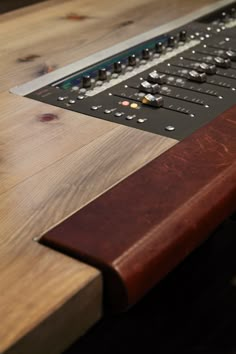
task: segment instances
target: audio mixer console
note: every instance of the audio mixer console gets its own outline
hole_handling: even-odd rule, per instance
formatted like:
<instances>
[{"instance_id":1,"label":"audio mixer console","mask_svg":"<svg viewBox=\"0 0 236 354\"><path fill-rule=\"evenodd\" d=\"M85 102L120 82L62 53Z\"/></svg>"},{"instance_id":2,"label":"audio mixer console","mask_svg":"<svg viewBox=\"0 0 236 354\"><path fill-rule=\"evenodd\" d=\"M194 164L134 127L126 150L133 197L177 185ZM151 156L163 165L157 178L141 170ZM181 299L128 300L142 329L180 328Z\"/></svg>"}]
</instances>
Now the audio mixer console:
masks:
<instances>
[{"instance_id":1,"label":"audio mixer console","mask_svg":"<svg viewBox=\"0 0 236 354\"><path fill-rule=\"evenodd\" d=\"M14 88L12 92L23 94L30 98L98 118L181 140L228 109L235 103L236 93L236 7L231 4L190 22L188 17L167 26L149 32L76 63L20 87ZM167 31L166 29L176 26L178 27Z\"/></svg>"}]
</instances>

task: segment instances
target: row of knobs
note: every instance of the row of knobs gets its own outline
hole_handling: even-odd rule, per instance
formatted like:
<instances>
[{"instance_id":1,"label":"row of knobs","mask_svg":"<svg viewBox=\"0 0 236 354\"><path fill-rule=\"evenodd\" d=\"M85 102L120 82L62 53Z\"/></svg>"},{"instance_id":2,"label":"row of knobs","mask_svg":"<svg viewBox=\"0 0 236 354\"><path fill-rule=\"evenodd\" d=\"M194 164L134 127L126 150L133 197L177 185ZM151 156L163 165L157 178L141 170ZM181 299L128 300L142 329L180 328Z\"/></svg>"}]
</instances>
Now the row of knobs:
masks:
<instances>
[{"instance_id":1,"label":"row of knobs","mask_svg":"<svg viewBox=\"0 0 236 354\"><path fill-rule=\"evenodd\" d=\"M179 36L175 36L171 35L168 37L166 45L162 42L157 42L155 46L155 52L159 54L163 53L163 52L166 47L173 48L175 47L178 41L182 42L186 42L187 38L187 32L184 30L180 31ZM106 69L107 68L102 68L98 70L98 80L102 81L106 81L108 78L108 73ZM90 88L92 83L90 75L85 75L82 79L82 84L83 88ZM132 67L136 66L138 62L139 58L134 54L133 54L128 57L128 65ZM148 60L151 58L152 52L149 48L146 48L142 50L141 56L143 60ZM123 71L123 66L121 61L118 61L113 64L113 67L114 73L119 74Z\"/></svg>"}]
</instances>

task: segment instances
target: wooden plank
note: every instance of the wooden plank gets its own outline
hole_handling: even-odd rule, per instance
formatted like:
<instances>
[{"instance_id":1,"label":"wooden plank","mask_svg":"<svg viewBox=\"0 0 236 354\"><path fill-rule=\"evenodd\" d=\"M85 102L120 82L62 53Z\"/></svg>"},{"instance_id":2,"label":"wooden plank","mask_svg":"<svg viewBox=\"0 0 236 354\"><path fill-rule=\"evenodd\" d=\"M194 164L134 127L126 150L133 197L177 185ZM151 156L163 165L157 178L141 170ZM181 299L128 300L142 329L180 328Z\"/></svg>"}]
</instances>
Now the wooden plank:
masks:
<instances>
[{"instance_id":1,"label":"wooden plank","mask_svg":"<svg viewBox=\"0 0 236 354\"><path fill-rule=\"evenodd\" d=\"M167 10L165 1L141 0L134 0L124 3L118 2L111 5L108 0L101 0L98 5L96 1L77 0L63 1L52 0L5 14L0 16L1 49L0 56L0 105L1 109L0 120L0 270L0 315L1 319L0 336L0 352L19 353L38 353L40 340L41 352L53 354L61 351L100 317L102 312L102 292L101 275L97 270L37 244L31 240L39 236L143 166L175 144L175 140L169 139L88 117L10 94L10 88L39 76L46 72L65 65L118 42L180 16L214 0L201 0L197 3L184 0L178 0ZM45 119L45 114L51 115L51 120ZM72 324L68 329L68 322Z\"/></svg>"}]
</instances>

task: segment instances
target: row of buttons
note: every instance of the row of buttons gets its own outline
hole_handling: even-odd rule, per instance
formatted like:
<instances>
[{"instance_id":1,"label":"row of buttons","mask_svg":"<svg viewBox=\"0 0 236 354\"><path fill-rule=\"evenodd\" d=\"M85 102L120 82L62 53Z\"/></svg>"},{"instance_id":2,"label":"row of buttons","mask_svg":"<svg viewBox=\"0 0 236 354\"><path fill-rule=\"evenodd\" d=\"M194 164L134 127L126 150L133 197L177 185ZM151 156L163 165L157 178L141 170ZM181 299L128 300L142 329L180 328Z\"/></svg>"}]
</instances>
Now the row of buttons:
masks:
<instances>
[{"instance_id":1,"label":"row of buttons","mask_svg":"<svg viewBox=\"0 0 236 354\"><path fill-rule=\"evenodd\" d=\"M68 98L69 97L63 96L59 96L57 99L57 100L62 102L67 100L68 100L68 101L69 104L75 104L76 102L76 100L74 99L69 99L69 101ZM80 94L77 98L77 100L81 100L85 98L85 96L81 95Z\"/></svg>"},{"instance_id":2,"label":"row of buttons","mask_svg":"<svg viewBox=\"0 0 236 354\"><path fill-rule=\"evenodd\" d=\"M125 114L124 112L116 111L114 114L114 116L119 118L120 117L125 116ZM136 115L134 114L132 115L126 115L125 119L128 120L132 120L136 118ZM105 109L104 112L104 114L110 114L114 112L116 110L114 109ZM138 118L137 121L139 123L143 123L147 121L147 119L145 118ZM99 109L100 108L102 107L100 106L93 106L92 105L91 110L95 111Z\"/></svg>"},{"instance_id":3,"label":"row of buttons","mask_svg":"<svg viewBox=\"0 0 236 354\"><path fill-rule=\"evenodd\" d=\"M126 115L126 117L124 112L116 111L114 114L114 116L120 118L120 117L125 116L125 119L128 120L132 120L136 118L136 115ZM169 125L165 127L165 130L169 132L172 132L176 129L174 128L176 127ZM141 124L145 123L148 119L146 118L138 118L137 121L137 123ZM104 114L110 114L114 112L116 110L112 109L105 109L104 112ZM92 106L91 109L95 111L102 107L103 106Z\"/></svg>"}]
</instances>

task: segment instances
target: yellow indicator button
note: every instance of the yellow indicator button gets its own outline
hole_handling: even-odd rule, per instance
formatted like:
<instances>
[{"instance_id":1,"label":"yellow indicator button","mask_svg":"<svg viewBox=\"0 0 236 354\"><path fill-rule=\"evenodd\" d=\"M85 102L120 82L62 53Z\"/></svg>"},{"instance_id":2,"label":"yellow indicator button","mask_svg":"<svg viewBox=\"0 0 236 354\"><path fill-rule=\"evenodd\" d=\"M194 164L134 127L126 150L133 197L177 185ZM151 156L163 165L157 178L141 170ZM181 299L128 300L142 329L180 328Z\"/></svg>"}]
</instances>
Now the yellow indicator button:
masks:
<instances>
[{"instance_id":1,"label":"yellow indicator button","mask_svg":"<svg viewBox=\"0 0 236 354\"><path fill-rule=\"evenodd\" d=\"M134 109L140 108L139 107L139 105L137 103L133 103L129 106Z\"/></svg>"}]
</instances>

